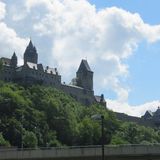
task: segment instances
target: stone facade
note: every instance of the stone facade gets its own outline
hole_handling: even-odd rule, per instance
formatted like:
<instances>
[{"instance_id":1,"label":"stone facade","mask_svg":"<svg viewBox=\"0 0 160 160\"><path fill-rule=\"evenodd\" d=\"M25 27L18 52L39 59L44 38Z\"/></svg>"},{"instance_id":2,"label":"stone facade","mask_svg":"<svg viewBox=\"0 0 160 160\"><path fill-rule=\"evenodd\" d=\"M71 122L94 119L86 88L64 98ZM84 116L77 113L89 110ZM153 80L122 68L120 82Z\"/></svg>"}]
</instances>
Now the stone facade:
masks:
<instances>
[{"instance_id":1,"label":"stone facade","mask_svg":"<svg viewBox=\"0 0 160 160\"><path fill-rule=\"evenodd\" d=\"M51 68L48 66L44 67L42 64L38 64L38 54L36 48L32 43L32 41L30 41L24 53L24 64L21 66L17 66L17 57L15 53L13 53L13 55L10 59L3 57L2 56L1 60L3 64L3 68L1 72L0 73L0 80L2 80L8 82L12 82L19 83L23 85L31 85L36 84L43 85L52 86L63 91L71 96L81 103L88 106L95 103L99 103L105 106L106 106L106 103L103 95L99 96L94 96L93 85L93 73L90 68L88 64L87 60L82 60L80 65L76 74L76 76L69 85L63 84L61 82L61 76L58 71L57 68Z\"/></svg>"}]
</instances>

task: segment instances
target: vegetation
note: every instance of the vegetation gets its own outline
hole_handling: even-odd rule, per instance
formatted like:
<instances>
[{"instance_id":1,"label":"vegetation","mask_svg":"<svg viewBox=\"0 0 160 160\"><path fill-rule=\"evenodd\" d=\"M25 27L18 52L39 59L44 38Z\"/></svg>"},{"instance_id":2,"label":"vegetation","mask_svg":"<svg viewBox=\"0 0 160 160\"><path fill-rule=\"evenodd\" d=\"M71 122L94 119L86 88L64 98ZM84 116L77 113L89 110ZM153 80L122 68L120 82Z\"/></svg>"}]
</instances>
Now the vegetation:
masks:
<instances>
[{"instance_id":1,"label":"vegetation","mask_svg":"<svg viewBox=\"0 0 160 160\"><path fill-rule=\"evenodd\" d=\"M21 147L21 146L33 148L34 147L49 147L67 145L97 145L101 143L101 125L99 121L95 121L90 117L95 114L104 114L104 144L131 144L135 143L138 144L159 143L160 141L160 137L159 139L160 132L150 128L146 128L133 123L123 123L117 120L113 112L99 105L93 105L89 107L83 106L70 97L63 93L53 88L41 86L31 86L25 88L17 84L0 82L0 146L14 146Z\"/></svg>"}]
</instances>

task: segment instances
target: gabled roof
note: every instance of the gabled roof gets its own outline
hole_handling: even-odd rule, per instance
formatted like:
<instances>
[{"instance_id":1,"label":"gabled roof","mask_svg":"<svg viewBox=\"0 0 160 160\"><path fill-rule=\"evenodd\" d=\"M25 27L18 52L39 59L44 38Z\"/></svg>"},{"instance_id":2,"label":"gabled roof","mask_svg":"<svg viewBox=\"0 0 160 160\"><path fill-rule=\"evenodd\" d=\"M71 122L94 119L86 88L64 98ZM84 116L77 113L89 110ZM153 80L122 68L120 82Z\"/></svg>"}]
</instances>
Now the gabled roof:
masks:
<instances>
[{"instance_id":1,"label":"gabled roof","mask_svg":"<svg viewBox=\"0 0 160 160\"><path fill-rule=\"evenodd\" d=\"M91 70L87 61L88 60L84 60L84 58L81 62L81 63L77 72L86 71L92 72L92 70Z\"/></svg>"},{"instance_id":2,"label":"gabled roof","mask_svg":"<svg viewBox=\"0 0 160 160\"><path fill-rule=\"evenodd\" d=\"M145 114L147 116L153 116L153 112L152 112L149 110L147 110Z\"/></svg>"}]
</instances>

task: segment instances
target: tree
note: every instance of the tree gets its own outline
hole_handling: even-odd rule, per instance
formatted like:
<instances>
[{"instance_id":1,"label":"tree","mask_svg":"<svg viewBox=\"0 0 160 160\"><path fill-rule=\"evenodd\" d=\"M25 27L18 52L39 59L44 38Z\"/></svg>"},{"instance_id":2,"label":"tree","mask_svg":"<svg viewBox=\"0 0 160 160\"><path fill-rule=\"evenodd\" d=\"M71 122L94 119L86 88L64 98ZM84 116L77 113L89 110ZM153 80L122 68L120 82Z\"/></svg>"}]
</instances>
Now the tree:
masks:
<instances>
[{"instance_id":1,"label":"tree","mask_svg":"<svg viewBox=\"0 0 160 160\"><path fill-rule=\"evenodd\" d=\"M101 132L101 128L99 123L95 121L90 118L84 118L80 124L79 127L79 144L84 145L89 145L98 144L96 145L100 144Z\"/></svg>"},{"instance_id":2,"label":"tree","mask_svg":"<svg viewBox=\"0 0 160 160\"><path fill-rule=\"evenodd\" d=\"M123 137L118 135L118 134L112 136L111 144L115 145L124 144L129 144L129 142L123 138Z\"/></svg>"},{"instance_id":3,"label":"tree","mask_svg":"<svg viewBox=\"0 0 160 160\"><path fill-rule=\"evenodd\" d=\"M24 147L43 147L47 146L51 147L53 146L70 145L97 145L101 143L101 121L95 121L91 119L91 116L95 114L99 114L104 116L104 144L133 144L137 143L141 144L152 143L160 143L160 131L149 128L143 127L133 123L125 122L121 122L117 120L113 112L99 105L93 105L89 107L83 106L75 101L74 99L62 92L61 92L54 88L42 86L32 85L34 86L22 86L17 84L11 83L6 83L0 80L0 134L0 144L6 144L3 142L7 141L13 146L20 147L22 142L21 140L23 136L23 141Z\"/></svg>"},{"instance_id":4,"label":"tree","mask_svg":"<svg viewBox=\"0 0 160 160\"><path fill-rule=\"evenodd\" d=\"M10 145L10 143L4 139L3 135L2 134L1 132L0 134L0 146L5 146L9 147Z\"/></svg>"},{"instance_id":5,"label":"tree","mask_svg":"<svg viewBox=\"0 0 160 160\"><path fill-rule=\"evenodd\" d=\"M36 136L33 132L29 131L25 131L24 135L23 136L23 146L26 148L36 148L38 143L38 141Z\"/></svg>"},{"instance_id":6,"label":"tree","mask_svg":"<svg viewBox=\"0 0 160 160\"><path fill-rule=\"evenodd\" d=\"M57 139L56 132L52 131L49 131L46 137L47 137L47 142L46 146L49 147L58 147L62 145Z\"/></svg>"}]
</instances>

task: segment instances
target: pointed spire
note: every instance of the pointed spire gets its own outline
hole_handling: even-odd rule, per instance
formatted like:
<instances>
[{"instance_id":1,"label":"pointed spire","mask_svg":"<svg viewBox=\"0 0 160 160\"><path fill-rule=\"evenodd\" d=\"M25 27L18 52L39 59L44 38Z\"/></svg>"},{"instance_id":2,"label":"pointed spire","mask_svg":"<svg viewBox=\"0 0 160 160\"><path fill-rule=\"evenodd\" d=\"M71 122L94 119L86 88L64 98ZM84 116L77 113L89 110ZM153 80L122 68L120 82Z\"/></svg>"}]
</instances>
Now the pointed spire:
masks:
<instances>
[{"instance_id":1,"label":"pointed spire","mask_svg":"<svg viewBox=\"0 0 160 160\"><path fill-rule=\"evenodd\" d=\"M28 46L30 48L34 48L33 44L31 40L31 38Z\"/></svg>"},{"instance_id":2,"label":"pointed spire","mask_svg":"<svg viewBox=\"0 0 160 160\"><path fill-rule=\"evenodd\" d=\"M79 67L78 71L86 70L87 71L92 72L87 61L87 60L82 59L81 63Z\"/></svg>"},{"instance_id":3,"label":"pointed spire","mask_svg":"<svg viewBox=\"0 0 160 160\"><path fill-rule=\"evenodd\" d=\"M14 52L12 57L17 57L15 51Z\"/></svg>"},{"instance_id":4,"label":"pointed spire","mask_svg":"<svg viewBox=\"0 0 160 160\"><path fill-rule=\"evenodd\" d=\"M38 59L38 56L36 48L33 44L31 40L31 38L29 42L29 43L26 49L25 48L24 57L24 64L27 62L37 63Z\"/></svg>"},{"instance_id":5,"label":"pointed spire","mask_svg":"<svg viewBox=\"0 0 160 160\"><path fill-rule=\"evenodd\" d=\"M14 52L11 58L10 66L11 65L13 67L17 67L17 57L15 52Z\"/></svg>"}]
</instances>

